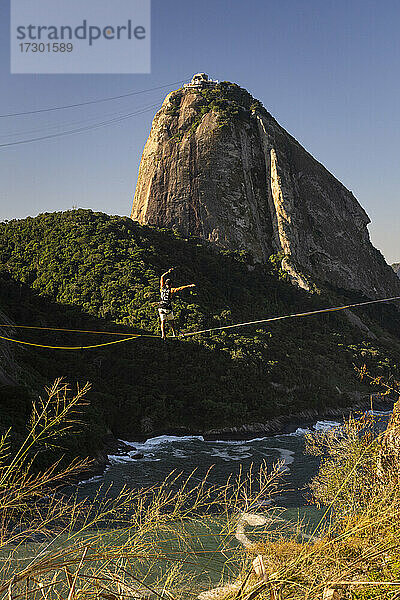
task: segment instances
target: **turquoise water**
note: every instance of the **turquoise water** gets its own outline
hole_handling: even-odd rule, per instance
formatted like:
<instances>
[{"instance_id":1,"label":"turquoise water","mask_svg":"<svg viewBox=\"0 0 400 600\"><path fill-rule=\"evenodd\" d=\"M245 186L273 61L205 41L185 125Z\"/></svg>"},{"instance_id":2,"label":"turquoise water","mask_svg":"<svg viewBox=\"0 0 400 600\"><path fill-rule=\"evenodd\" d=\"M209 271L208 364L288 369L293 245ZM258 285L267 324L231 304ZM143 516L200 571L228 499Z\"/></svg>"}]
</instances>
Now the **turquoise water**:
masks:
<instances>
[{"instance_id":1,"label":"turquoise water","mask_svg":"<svg viewBox=\"0 0 400 600\"><path fill-rule=\"evenodd\" d=\"M176 471L188 475L195 471L193 479L201 480L211 468L208 478L210 483L223 484L230 475L238 474L241 469L247 470L252 464L255 469L264 462L270 467L278 461L282 462L282 488L275 500L275 504L290 509L307 506L307 484L317 471L320 459L304 454L306 431L323 431L341 424L336 421L319 421L309 428L298 428L294 433L237 441L206 441L200 436L188 436L184 437L164 436L148 439L145 443L126 442L131 449L126 455L109 455L110 464L102 476L94 477L80 485L80 494L94 495L101 484L112 485L115 492L124 485L138 488L150 486L162 482L169 473ZM377 412L376 416L385 426L391 412ZM137 453L143 454L143 458L139 459L132 458Z\"/></svg>"}]
</instances>

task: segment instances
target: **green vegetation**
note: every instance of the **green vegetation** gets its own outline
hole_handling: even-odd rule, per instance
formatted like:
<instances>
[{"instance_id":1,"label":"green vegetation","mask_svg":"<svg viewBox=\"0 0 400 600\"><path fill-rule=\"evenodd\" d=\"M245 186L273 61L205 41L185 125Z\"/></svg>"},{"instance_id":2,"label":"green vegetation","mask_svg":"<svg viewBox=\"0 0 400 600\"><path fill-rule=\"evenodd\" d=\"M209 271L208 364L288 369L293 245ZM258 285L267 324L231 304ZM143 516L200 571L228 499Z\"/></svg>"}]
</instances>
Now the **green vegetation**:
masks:
<instances>
[{"instance_id":1,"label":"green vegetation","mask_svg":"<svg viewBox=\"0 0 400 600\"><path fill-rule=\"evenodd\" d=\"M204 116L213 110L217 114L219 126L221 128L230 124L236 120L248 121L251 113L257 110L265 110L261 102L253 98L249 92L236 84L228 82L222 82L212 87L195 90L197 97L197 101L192 104L191 108L195 109L195 115L189 126L188 130L192 133L196 132ZM182 98L185 90L178 90L171 95L166 112L170 117L178 117ZM182 141L185 130L181 130L171 138L180 143Z\"/></svg>"},{"instance_id":2,"label":"green vegetation","mask_svg":"<svg viewBox=\"0 0 400 600\"><path fill-rule=\"evenodd\" d=\"M308 435L308 453L314 455L322 457L321 467L317 476L311 484L314 500L321 505L329 505L332 501L337 514L344 515L353 514L365 509L372 499L376 492L377 480L376 474L377 462L381 438L374 432L374 418L367 412L363 417L357 417L351 416L342 427L319 436Z\"/></svg>"},{"instance_id":3,"label":"green vegetation","mask_svg":"<svg viewBox=\"0 0 400 600\"><path fill-rule=\"evenodd\" d=\"M12 373L16 385L0 386L0 427L5 431L13 421L17 401L20 431L33 394L56 377L64 376L83 385L89 380L92 385L83 419L91 422L90 434L73 438L71 452L83 455L97 456L100 463L103 440L112 431L115 436L126 438L163 432L193 432L265 421L278 417L288 424L291 415L312 411L319 414L331 407L341 410L368 395L368 386L356 379L353 365L366 364L372 373L385 376L396 375L400 356L398 323L395 308L380 306L357 312L380 339L370 341L340 313L274 323L267 327L256 326L170 341L163 345L157 338L144 338L106 348L76 352L10 347L16 365ZM279 257L273 257L267 265L251 265L251 257L210 247L196 239L184 239L169 231L139 225L128 218L107 215L86 210L75 210L0 224L0 307L16 324L158 334L159 328L157 310L159 275L172 265L178 266L173 278L177 285L196 282L195 290L180 293L175 310L180 329L187 332L361 300L359 296L327 290L310 295L291 286L279 266ZM106 336L16 329L7 329L8 336L40 344L59 345L84 345L109 341Z\"/></svg>"},{"instance_id":4,"label":"green vegetation","mask_svg":"<svg viewBox=\"0 0 400 600\"><path fill-rule=\"evenodd\" d=\"M319 473L312 483L313 500L324 505L325 512L316 528L310 529L304 522L287 519L284 512L269 504L279 491L282 472L279 465L268 472L263 464L259 470L246 472L220 486L192 476L185 480L175 472L156 487L139 490L124 488L115 496L101 486L94 502L66 490L65 483L88 466L87 461L54 462L38 473L36 463L44 448L57 448L67 434L77 435L81 431L88 387L73 392L59 379L49 388L44 398L33 402L29 429L24 439L12 449L12 431L3 436L0 445L0 594L7 599L46 600L121 600L125 598L163 598L175 600L197 598L200 591L215 589L202 598L217 597L226 600L298 600L345 597L349 600L395 600L400 576L399 490L398 459L387 468L378 470L382 436L372 435L373 421L350 419L345 426L309 437L309 450L323 457Z\"/></svg>"},{"instance_id":5,"label":"green vegetation","mask_svg":"<svg viewBox=\"0 0 400 600\"><path fill-rule=\"evenodd\" d=\"M169 104L167 107L165 112L170 116L175 117L179 115L180 102L180 98L176 95L171 95L169 100Z\"/></svg>"}]
</instances>

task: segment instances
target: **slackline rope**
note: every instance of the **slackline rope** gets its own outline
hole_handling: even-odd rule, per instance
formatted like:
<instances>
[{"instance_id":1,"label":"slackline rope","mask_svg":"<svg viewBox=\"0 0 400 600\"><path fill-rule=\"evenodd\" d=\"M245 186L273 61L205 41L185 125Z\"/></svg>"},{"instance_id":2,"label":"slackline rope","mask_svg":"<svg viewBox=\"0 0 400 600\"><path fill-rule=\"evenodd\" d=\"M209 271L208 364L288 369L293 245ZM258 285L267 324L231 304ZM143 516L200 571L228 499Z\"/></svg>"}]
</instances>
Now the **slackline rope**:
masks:
<instances>
[{"instance_id":1,"label":"slackline rope","mask_svg":"<svg viewBox=\"0 0 400 600\"><path fill-rule=\"evenodd\" d=\"M400 300L400 295L399 297L395 297L376 300L353 304L306 312L286 315L248 322L202 330L195 332L189 332L181 335L186 337L218 330L222 330L236 328L256 324L266 323L285 319L308 316L325 313L344 310L346 309L391 301Z\"/></svg>"},{"instance_id":2,"label":"slackline rope","mask_svg":"<svg viewBox=\"0 0 400 600\"><path fill-rule=\"evenodd\" d=\"M7 341L25 345L30 346L41 348L63 350L79 350L97 348L107 346L124 342L139 338L140 337L146 337L139 335L135 335L129 337L114 341L95 345L83 346L57 346L43 345L10 338L2 336L0 336L0 339ZM148 337L159 337L157 336L145 336Z\"/></svg>"},{"instance_id":3,"label":"slackline rope","mask_svg":"<svg viewBox=\"0 0 400 600\"><path fill-rule=\"evenodd\" d=\"M20 325L4 324L0 324L0 327L33 329L38 330L59 331L96 334L129 336L122 339L117 340L100 344L85 346L56 346L44 345L18 340L4 336L0 336L2 340L15 343L42 348L50 349L69 350L78 350L98 348L125 342L140 338L159 338L159 336L147 334L136 334L130 335L125 333L79 330L75 329L52 328ZM375 304L400 300L400 296L382 299L374 300L358 303L299 313L290 314L281 316L224 326L217 327L181 334L177 337L187 337L217 331L242 327L252 325L272 322L286 319L303 317L313 315L340 311L352 308Z\"/></svg>"}]
</instances>

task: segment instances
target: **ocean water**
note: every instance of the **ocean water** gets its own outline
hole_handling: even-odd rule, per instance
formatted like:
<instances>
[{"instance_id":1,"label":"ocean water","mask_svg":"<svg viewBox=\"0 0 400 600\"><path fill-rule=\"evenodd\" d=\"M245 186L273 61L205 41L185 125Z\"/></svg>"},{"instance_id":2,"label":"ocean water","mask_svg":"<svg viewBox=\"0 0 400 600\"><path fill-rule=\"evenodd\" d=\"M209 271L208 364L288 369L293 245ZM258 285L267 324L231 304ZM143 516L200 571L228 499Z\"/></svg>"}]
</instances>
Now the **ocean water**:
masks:
<instances>
[{"instance_id":1,"label":"ocean water","mask_svg":"<svg viewBox=\"0 0 400 600\"><path fill-rule=\"evenodd\" d=\"M307 505L307 484L317 472L320 458L305 454L305 434L309 431L323 432L341 425L340 421L322 420L317 422L310 428L300 427L292 433L238 441L209 441L200 436L161 436L149 439L143 443L125 442L131 449L124 455L109 455L110 463L103 475L90 478L80 484L80 494L94 495L101 484L107 487L111 484L116 493L124 485L137 488L147 487L162 482L172 471L188 476L194 471L193 477L195 481L201 479L208 473L208 482L215 484L223 484L227 478L251 467L255 469L264 462L270 467L279 462L282 470L282 485L279 495L275 499L276 503L286 508L301 507ZM375 411L374 415L384 428L390 416L390 411ZM142 454L143 458L133 458L138 453Z\"/></svg>"}]
</instances>

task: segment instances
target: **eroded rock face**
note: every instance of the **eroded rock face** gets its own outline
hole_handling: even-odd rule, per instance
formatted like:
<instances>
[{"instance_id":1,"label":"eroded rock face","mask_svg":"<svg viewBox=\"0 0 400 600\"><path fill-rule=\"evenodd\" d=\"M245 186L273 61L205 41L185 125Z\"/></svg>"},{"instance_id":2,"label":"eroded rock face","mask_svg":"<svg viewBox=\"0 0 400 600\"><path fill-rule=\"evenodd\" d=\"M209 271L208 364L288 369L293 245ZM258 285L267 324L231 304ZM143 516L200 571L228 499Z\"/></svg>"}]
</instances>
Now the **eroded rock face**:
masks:
<instances>
[{"instance_id":1,"label":"eroded rock face","mask_svg":"<svg viewBox=\"0 0 400 600\"><path fill-rule=\"evenodd\" d=\"M394 271L400 279L400 263L394 263L392 266L392 267Z\"/></svg>"},{"instance_id":2,"label":"eroded rock face","mask_svg":"<svg viewBox=\"0 0 400 600\"><path fill-rule=\"evenodd\" d=\"M253 252L258 260L266 260L273 250L271 242L272 232L270 212L266 202L267 188L264 159L258 132L251 121L220 127L218 113L212 110L206 112L203 116L198 115L206 103L200 91L190 90L174 92L167 97L162 108L155 116L149 138L144 149L131 217L142 223L177 229L185 235L194 235L229 248L241 249ZM179 108L173 112L175 105Z\"/></svg>"},{"instance_id":3,"label":"eroded rock face","mask_svg":"<svg viewBox=\"0 0 400 600\"><path fill-rule=\"evenodd\" d=\"M169 94L155 117L143 154L131 217L141 223L176 229L185 235L194 235L228 248L251 253L255 261L265 262L271 254L281 253L283 267L297 285L308 289L311 281L327 282L337 287L360 291L370 297L400 294L400 283L380 253L371 244L367 227L369 218L354 196L277 123L275 119L243 89L233 84L221 84L210 90L182 89Z\"/></svg>"}]
</instances>

